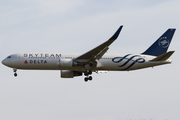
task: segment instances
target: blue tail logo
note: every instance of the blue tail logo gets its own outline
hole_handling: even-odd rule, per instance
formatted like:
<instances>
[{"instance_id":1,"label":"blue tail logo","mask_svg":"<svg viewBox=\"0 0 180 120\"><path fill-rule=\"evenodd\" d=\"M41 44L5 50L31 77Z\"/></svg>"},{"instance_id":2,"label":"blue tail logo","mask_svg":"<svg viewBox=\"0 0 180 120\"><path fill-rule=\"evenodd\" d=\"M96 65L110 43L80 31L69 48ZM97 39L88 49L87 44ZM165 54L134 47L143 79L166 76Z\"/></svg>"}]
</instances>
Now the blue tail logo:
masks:
<instances>
[{"instance_id":1,"label":"blue tail logo","mask_svg":"<svg viewBox=\"0 0 180 120\"><path fill-rule=\"evenodd\" d=\"M169 45L170 44L168 39L166 38L168 37L163 37L159 39L159 46L161 46L163 48L167 48Z\"/></svg>"}]
</instances>

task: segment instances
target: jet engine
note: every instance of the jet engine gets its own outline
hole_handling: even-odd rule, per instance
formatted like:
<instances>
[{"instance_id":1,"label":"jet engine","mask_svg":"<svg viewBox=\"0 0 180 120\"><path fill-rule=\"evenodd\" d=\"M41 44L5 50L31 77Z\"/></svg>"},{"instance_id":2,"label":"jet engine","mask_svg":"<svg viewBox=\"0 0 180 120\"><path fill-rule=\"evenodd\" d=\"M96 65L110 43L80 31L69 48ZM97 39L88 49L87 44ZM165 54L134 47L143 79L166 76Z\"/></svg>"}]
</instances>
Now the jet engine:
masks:
<instances>
[{"instance_id":1,"label":"jet engine","mask_svg":"<svg viewBox=\"0 0 180 120\"><path fill-rule=\"evenodd\" d=\"M82 76L82 72L75 71L69 70L61 70L61 78L72 78L76 76Z\"/></svg>"}]
</instances>

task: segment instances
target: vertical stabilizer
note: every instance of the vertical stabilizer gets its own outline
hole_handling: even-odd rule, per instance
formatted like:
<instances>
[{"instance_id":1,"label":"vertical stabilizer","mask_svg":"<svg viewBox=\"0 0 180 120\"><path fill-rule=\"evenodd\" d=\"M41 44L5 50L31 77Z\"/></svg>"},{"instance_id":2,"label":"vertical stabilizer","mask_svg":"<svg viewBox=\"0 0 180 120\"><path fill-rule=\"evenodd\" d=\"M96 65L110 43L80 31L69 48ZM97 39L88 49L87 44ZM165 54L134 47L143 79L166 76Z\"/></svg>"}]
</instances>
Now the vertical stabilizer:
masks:
<instances>
[{"instance_id":1,"label":"vertical stabilizer","mask_svg":"<svg viewBox=\"0 0 180 120\"><path fill-rule=\"evenodd\" d=\"M143 53L142 54L157 56L161 55L167 52L167 50L171 42L173 36L176 29L169 29L160 37Z\"/></svg>"}]
</instances>

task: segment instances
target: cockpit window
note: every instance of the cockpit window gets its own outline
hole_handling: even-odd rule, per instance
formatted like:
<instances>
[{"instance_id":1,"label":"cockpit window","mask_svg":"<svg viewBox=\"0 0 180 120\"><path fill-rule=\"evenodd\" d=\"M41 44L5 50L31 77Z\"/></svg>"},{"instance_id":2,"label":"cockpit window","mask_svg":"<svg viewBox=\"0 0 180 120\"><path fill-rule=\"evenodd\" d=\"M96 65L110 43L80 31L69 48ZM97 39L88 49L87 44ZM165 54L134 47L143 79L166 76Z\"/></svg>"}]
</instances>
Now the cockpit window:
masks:
<instances>
[{"instance_id":1,"label":"cockpit window","mask_svg":"<svg viewBox=\"0 0 180 120\"><path fill-rule=\"evenodd\" d=\"M11 56L6 57L9 58L11 58Z\"/></svg>"}]
</instances>

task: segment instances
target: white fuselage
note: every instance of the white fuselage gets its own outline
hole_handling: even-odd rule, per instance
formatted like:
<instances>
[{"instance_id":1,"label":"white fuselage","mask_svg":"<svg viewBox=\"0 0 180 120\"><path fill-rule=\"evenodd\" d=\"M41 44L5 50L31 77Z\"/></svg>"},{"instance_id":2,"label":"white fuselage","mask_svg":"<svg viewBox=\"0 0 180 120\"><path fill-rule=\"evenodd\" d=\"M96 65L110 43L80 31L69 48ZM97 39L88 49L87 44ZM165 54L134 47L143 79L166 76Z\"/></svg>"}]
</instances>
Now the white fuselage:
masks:
<instances>
[{"instance_id":1,"label":"white fuselage","mask_svg":"<svg viewBox=\"0 0 180 120\"><path fill-rule=\"evenodd\" d=\"M13 54L8 57L1 62L8 67L20 69L43 70L69 70L80 71L84 71L87 69L83 66L77 66L73 65L73 59L74 59L82 54L70 54L52 53L21 53L17 54ZM157 56L144 55L138 54L106 54L101 58L102 59L96 60L97 64L95 67L91 67L90 70L95 71L126 71L139 69L156 66L159 65L171 63L171 60L153 62L149 61L153 59Z\"/></svg>"},{"instance_id":2,"label":"white fuselage","mask_svg":"<svg viewBox=\"0 0 180 120\"><path fill-rule=\"evenodd\" d=\"M12 54L2 61L2 65L3 64L9 67L13 68L15 78L17 76L17 72L16 74L17 69L36 70L61 70L61 77L64 78L72 78L76 76L82 76L84 73L85 78L84 79L86 83L88 80L92 80L92 75L91 77L92 72L107 71L127 71L140 69L149 67L153 67L159 65L171 63L171 62L172 61L167 59L175 52L173 51L166 52L169 46L175 31L175 29L169 29L158 39L144 52L141 54L105 54L108 50L110 45L116 40L120 33L123 27L124 26L120 26L116 32L109 39L98 46L89 51L82 54L74 54L52 53L26 53Z\"/></svg>"}]
</instances>

